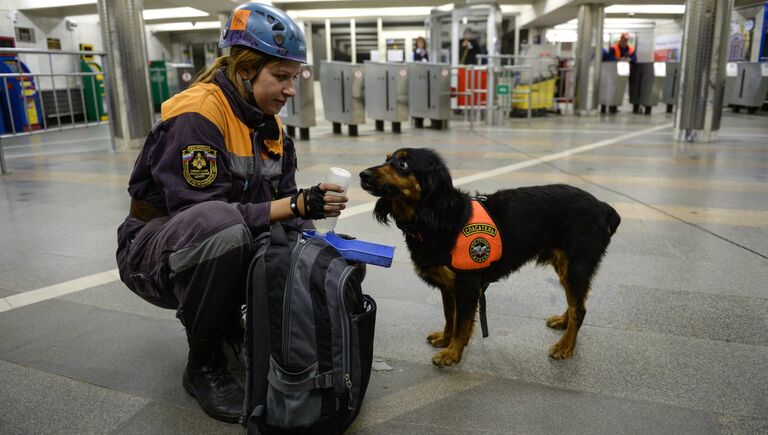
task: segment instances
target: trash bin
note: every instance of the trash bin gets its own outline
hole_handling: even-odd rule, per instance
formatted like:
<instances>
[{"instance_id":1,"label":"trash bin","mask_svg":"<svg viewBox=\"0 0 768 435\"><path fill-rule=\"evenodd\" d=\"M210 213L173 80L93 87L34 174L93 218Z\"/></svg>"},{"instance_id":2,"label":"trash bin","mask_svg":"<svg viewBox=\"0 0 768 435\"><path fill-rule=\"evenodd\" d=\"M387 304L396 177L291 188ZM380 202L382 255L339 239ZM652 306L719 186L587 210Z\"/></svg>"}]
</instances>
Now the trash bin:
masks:
<instances>
[{"instance_id":1,"label":"trash bin","mask_svg":"<svg viewBox=\"0 0 768 435\"><path fill-rule=\"evenodd\" d=\"M333 123L333 133L341 134L341 124L349 124L349 136L357 136L357 126L365 123L364 69L362 64L333 61L322 61L321 66L321 90L325 119Z\"/></svg>"},{"instance_id":2,"label":"trash bin","mask_svg":"<svg viewBox=\"0 0 768 435\"><path fill-rule=\"evenodd\" d=\"M620 61L611 61L609 62L602 62L601 67L598 94L598 102L601 108L601 113L605 113L607 108L610 114L617 113L617 107L622 105L627 86L630 66L628 62Z\"/></svg>"},{"instance_id":3,"label":"trash bin","mask_svg":"<svg viewBox=\"0 0 768 435\"><path fill-rule=\"evenodd\" d=\"M431 128L438 129L444 129L448 127L448 120L451 115L451 68L449 64L437 63L420 63L408 63L409 73L408 87L409 91L409 112L414 121L414 126L419 129L424 127L423 120L427 118L431 119Z\"/></svg>"},{"instance_id":4,"label":"trash bin","mask_svg":"<svg viewBox=\"0 0 768 435\"><path fill-rule=\"evenodd\" d=\"M365 81L365 92L366 110L368 117L375 120L377 131L384 131L384 121L392 121L392 131L399 134L401 130L401 122L409 120L408 99L408 66L402 63L386 63L366 61L364 65Z\"/></svg>"},{"instance_id":5,"label":"trash bin","mask_svg":"<svg viewBox=\"0 0 768 435\"><path fill-rule=\"evenodd\" d=\"M666 113L672 113L674 105L676 105L679 91L679 86L680 62L666 62L665 67L665 75L662 87L662 102L666 104Z\"/></svg>"},{"instance_id":6,"label":"trash bin","mask_svg":"<svg viewBox=\"0 0 768 435\"><path fill-rule=\"evenodd\" d=\"M286 126L289 136L295 137L295 128L299 128L299 139L304 140L309 140L309 128L316 126L315 100L314 97L314 74L312 65L302 65L298 79L295 84L296 96L289 98L285 108L286 114L281 118Z\"/></svg>"},{"instance_id":7,"label":"trash bin","mask_svg":"<svg viewBox=\"0 0 768 435\"><path fill-rule=\"evenodd\" d=\"M766 98L768 91L768 63L746 62L734 62L726 64L726 69L725 104L732 108L734 112L738 113L742 108L746 108L749 113L755 113L763 104Z\"/></svg>"}]
</instances>

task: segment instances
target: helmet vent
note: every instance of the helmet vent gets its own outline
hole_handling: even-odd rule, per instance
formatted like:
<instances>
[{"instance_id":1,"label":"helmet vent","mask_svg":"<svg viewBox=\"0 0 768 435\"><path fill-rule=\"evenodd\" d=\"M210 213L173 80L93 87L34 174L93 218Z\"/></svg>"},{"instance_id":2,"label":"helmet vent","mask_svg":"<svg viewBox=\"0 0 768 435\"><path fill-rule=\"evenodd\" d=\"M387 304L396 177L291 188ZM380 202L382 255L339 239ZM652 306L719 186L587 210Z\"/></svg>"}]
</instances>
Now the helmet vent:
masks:
<instances>
[{"instance_id":1,"label":"helmet vent","mask_svg":"<svg viewBox=\"0 0 768 435\"><path fill-rule=\"evenodd\" d=\"M271 24L272 23L273 23L275 19L274 18L273 16L269 15L267 15L267 22Z\"/></svg>"}]
</instances>

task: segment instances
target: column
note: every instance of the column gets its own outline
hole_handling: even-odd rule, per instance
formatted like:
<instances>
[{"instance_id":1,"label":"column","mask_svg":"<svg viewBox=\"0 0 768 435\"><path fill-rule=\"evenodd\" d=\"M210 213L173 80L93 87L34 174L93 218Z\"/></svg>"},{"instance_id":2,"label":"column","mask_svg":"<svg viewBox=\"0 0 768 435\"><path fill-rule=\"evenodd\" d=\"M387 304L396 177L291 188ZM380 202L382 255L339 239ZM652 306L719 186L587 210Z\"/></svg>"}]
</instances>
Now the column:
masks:
<instances>
[{"instance_id":1,"label":"column","mask_svg":"<svg viewBox=\"0 0 768 435\"><path fill-rule=\"evenodd\" d=\"M733 7L733 0L687 0L684 23L684 36L678 98L676 108L674 136L676 140L690 142L706 142L716 140L720 126L725 82L725 71L731 11Z\"/></svg>"},{"instance_id":2,"label":"column","mask_svg":"<svg viewBox=\"0 0 768 435\"><path fill-rule=\"evenodd\" d=\"M142 15L143 7L143 0L98 0L98 9L104 47L108 55L105 64L105 80L109 90L110 100L110 114L116 149L137 149L141 147L154 122L154 112L151 105L147 55L144 24Z\"/></svg>"},{"instance_id":3,"label":"column","mask_svg":"<svg viewBox=\"0 0 768 435\"><path fill-rule=\"evenodd\" d=\"M575 112L580 115L591 115L597 113L597 102L600 68L602 57L601 49L602 45L604 9L604 4L583 4L579 6L577 30L577 39L575 55L575 70L576 74L575 83Z\"/></svg>"},{"instance_id":4,"label":"column","mask_svg":"<svg viewBox=\"0 0 768 435\"><path fill-rule=\"evenodd\" d=\"M350 18L350 23L351 53L351 63L356 63L356 22L354 18Z\"/></svg>"}]
</instances>

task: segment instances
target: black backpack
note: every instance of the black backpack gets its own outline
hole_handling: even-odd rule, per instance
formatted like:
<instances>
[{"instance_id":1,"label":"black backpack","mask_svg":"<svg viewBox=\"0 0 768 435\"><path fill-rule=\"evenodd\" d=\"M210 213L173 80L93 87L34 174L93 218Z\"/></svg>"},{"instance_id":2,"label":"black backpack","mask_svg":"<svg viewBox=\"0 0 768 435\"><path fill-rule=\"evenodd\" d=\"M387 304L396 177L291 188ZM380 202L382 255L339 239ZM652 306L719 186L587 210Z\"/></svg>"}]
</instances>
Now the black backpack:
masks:
<instances>
[{"instance_id":1,"label":"black backpack","mask_svg":"<svg viewBox=\"0 0 768 435\"><path fill-rule=\"evenodd\" d=\"M362 293L361 284L365 275L365 264L347 262L338 251L322 239L305 237L298 231L279 223L256 239L254 246L256 253L250 267L248 279L245 348L246 370L246 391L244 424L250 433L285 433L340 434L347 429L359 412L371 373L376 305L371 297Z\"/></svg>"}]
</instances>

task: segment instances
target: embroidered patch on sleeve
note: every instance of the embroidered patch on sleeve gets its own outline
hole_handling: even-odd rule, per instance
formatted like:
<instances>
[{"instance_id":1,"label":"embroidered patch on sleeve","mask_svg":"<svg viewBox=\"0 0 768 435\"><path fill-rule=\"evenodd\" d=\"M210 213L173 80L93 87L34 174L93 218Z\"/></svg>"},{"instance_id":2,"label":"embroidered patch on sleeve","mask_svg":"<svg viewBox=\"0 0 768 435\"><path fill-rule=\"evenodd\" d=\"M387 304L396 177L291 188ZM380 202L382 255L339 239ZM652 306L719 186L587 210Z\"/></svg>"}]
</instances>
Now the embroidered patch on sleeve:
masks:
<instances>
[{"instance_id":1,"label":"embroidered patch on sleeve","mask_svg":"<svg viewBox=\"0 0 768 435\"><path fill-rule=\"evenodd\" d=\"M189 185L198 188L203 188L209 186L216 179L217 173L217 152L207 145L190 145L181 151L183 174L184 178Z\"/></svg>"}]
</instances>

